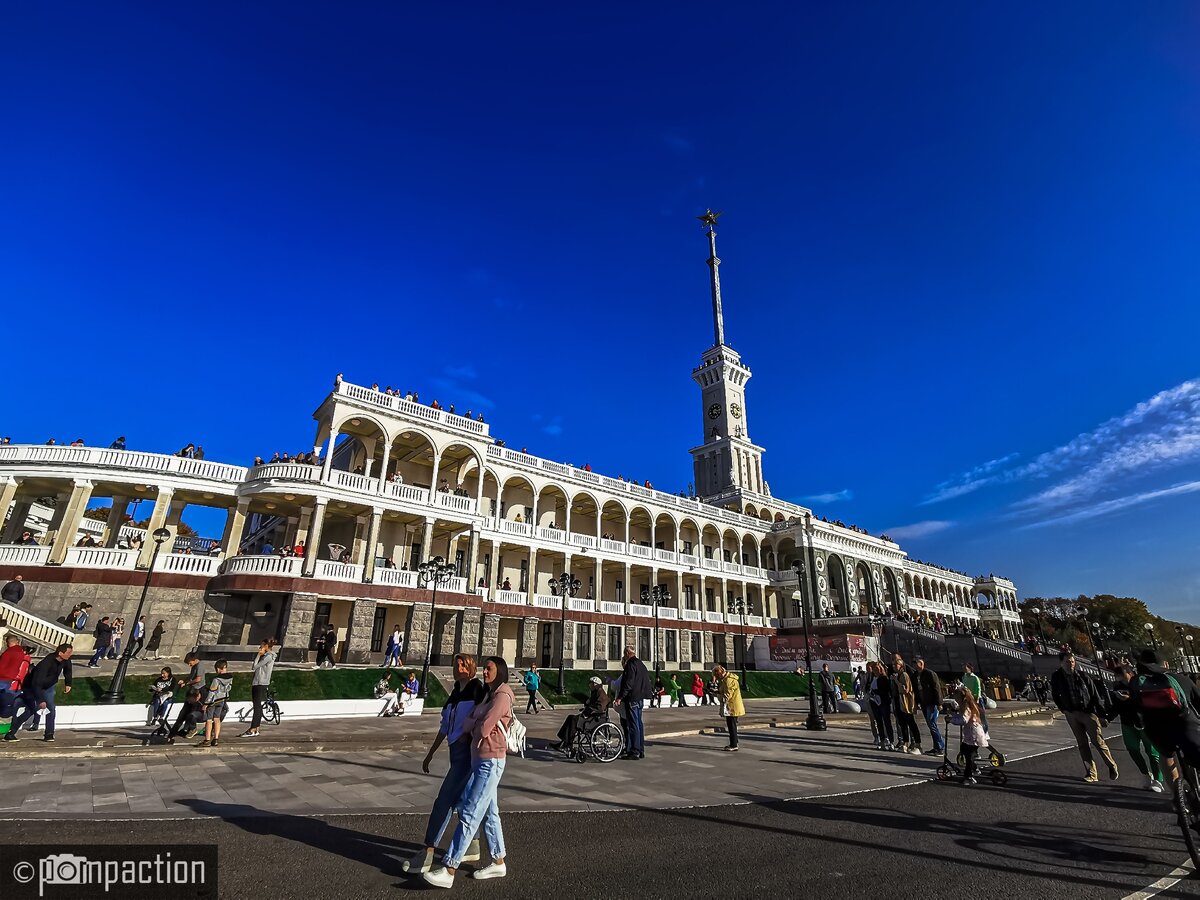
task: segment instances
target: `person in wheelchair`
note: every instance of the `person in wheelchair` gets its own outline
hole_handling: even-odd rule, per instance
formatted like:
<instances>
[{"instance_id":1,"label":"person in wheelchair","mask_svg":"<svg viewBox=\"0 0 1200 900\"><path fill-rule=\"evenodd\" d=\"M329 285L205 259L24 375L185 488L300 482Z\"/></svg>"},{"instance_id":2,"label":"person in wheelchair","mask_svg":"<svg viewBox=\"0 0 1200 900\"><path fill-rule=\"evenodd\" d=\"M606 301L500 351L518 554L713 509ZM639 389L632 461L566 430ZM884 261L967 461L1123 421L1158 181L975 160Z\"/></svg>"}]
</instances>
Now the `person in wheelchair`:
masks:
<instances>
[{"instance_id":1,"label":"person in wheelchair","mask_svg":"<svg viewBox=\"0 0 1200 900\"><path fill-rule=\"evenodd\" d=\"M580 732L588 733L601 723L607 720L609 700L608 695L599 677L593 676L590 680L590 694L581 712L567 717L558 733L559 740L548 745L551 749L569 752L575 742L576 735Z\"/></svg>"}]
</instances>

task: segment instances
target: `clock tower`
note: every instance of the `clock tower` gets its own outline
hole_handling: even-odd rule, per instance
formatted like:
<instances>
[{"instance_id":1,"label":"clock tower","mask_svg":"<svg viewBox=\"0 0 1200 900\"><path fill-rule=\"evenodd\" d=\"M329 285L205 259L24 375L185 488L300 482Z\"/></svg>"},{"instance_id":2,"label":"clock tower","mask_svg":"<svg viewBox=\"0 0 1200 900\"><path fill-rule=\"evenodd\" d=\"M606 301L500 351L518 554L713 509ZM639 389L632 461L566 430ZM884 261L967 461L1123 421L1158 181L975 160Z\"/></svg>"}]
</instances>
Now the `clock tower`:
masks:
<instances>
[{"instance_id":1,"label":"clock tower","mask_svg":"<svg viewBox=\"0 0 1200 900\"><path fill-rule=\"evenodd\" d=\"M709 210L698 219L705 225L710 249L709 265L714 334L714 345L702 354L700 365L693 370L692 376L701 389L701 411L703 426L703 443L692 449L696 493L702 500L742 491L758 494L767 494L760 460L765 448L754 445L749 439L745 395L745 387L752 374L737 352L725 343L715 226L721 213Z\"/></svg>"}]
</instances>

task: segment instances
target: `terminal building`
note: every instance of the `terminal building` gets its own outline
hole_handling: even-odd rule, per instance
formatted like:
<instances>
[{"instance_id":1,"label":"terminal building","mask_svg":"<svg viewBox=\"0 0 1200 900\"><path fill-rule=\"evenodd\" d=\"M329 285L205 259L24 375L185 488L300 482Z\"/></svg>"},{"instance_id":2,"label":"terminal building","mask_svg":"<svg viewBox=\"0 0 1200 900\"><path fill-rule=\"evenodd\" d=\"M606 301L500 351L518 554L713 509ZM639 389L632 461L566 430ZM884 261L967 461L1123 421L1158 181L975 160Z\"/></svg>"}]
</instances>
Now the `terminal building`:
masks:
<instances>
[{"instance_id":1,"label":"terminal building","mask_svg":"<svg viewBox=\"0 0 1200 900\"><path fill-rule=\"evenodd\" d=\"M172 656L196 646L206 655L249 655L267 636L281 639L284 659L303 660L328 622L339 631L339 658L350 663L376 662L394 625L406 632L409 660L422 660L427 644L435 665L459 650L496 654L516 663L591 668L615 668L626 645L667 668L698 669L717 664L772 665L771 638L799 631L806 610L819 634L860 630L871 617L906 610L981 629L1004 641L1020 637L1016 586L1006 579L968 575L909 559L897 542L819 518L810 509L772 497L764 476L763 449L751 439L750 369L725 339L714 213L705 215L714 339L692 372L698 390L699 443L691 448L696 496L682 496L514 450L493 439L488 423L339 379L315 409L315 462L244 466L129 450L21 444L0 445L0 580L23 574L27 592L21 611L55 621L78 602L92 603L98 615L133 616L154 550L152 539L127 549L126 511L135 500L150 510L146 532L177 529L189 505L224 509L225 527L206 553L168 541L154 563L146 621L167 620L163 649ZM434 591L418 577L417 565L440 555L455 572ZM112 501L107 523L88 522L83 513L97 501ZM574 596L557 593L564 572L580 583ZM77 546L79 534L98 531L97 546ZM304 556L283 556L274 551L299 545ZM644 602L643 593L658 587L659 602ZM36 543L19 542L27 529Z\"/></svg>"}]
</instances>

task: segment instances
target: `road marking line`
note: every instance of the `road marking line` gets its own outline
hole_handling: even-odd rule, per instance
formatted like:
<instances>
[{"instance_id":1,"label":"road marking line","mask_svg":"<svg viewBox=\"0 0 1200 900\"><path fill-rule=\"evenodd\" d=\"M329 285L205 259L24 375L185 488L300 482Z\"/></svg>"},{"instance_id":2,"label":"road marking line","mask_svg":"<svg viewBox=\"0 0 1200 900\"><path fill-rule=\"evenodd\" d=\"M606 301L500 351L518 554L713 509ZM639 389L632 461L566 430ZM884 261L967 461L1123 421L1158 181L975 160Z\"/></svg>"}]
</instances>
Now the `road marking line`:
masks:
<instances>
[{"instance_id":1,"label":"road marking line","mask_svg":"<svg viewBox=\"0 0 1200 900\"><path fill-rule=\"evenodd\" d=\"M1177 868L1145 889L1126 896L1123 900L1149 900L1159 893L1172 887L1186 877L1190 875L1194 868L1189 858L1181 867Z\"/></svg>"}]
</instances>

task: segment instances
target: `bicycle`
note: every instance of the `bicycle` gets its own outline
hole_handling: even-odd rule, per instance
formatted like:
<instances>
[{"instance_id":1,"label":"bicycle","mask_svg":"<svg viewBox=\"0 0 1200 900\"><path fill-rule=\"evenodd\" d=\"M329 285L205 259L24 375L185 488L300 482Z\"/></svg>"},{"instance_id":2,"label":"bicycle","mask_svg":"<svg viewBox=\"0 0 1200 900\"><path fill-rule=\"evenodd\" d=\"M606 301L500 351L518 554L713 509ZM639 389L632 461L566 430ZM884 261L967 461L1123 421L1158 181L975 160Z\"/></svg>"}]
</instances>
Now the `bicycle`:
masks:
<instances>
[{"instance_id":1,"label":"bicycle","mask_svg":"<svg viewBox=\"0 0 1200 900\"><path fill-rule=\"evenodd\" d=\"M281 720L282 712L274 696L272 687L268 686L267 694L262 703L262 711L263 721L269 724L278 725Z\"/></svg>"},{"instance_id":2,"label":"bicycle","mask_svg":"<svg viewBox=\"0 0 1200 900\"><path fill-rule=\"evenodd\" d=\"M1200 870L1200 780L1195 769L1190 766L1180 752L1176 751L1170 759L1174 769L1174 803L1177 814L1177 819L1194 866Z\"/></svg>"}]
</instances>

